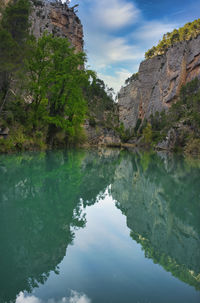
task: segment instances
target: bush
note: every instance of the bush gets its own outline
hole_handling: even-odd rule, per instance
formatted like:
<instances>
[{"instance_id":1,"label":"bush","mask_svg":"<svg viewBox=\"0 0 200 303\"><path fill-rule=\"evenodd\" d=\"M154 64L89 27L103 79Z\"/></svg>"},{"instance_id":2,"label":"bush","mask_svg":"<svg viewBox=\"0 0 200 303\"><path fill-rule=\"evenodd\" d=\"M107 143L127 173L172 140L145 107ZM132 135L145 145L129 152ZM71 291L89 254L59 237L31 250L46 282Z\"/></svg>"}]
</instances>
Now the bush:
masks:
<instances>
[{"instance_id":1,"label":"bush","mask_svg":"<svg viewBox=\"0 0 200 303\"><path fill-rule=\"evenodd\" d=\"M143 133L142 134L144 139L144 143L148 145L151 145L152 141L152 128L150 123L147 123L146 127L143 129Z\"/></svg>"},{"instance_id":2,"label":"bush","mask_svg":"<svg viewBox=\"0 0 200 303\"><path fill-rule=\"evenodd\" d=\"M200 139L190 139L186 145L185 150L184 150L186 154L196 155L200 155Z\"/></svg>"},{"instance_id":3,"label":"bush","mask_svg":"<svg viewBox=\"0 0 200 303\"><path fill-rule=\"evenodd\" d=\"M179 30L175 29L170 33L164 34L162 40L160 40L157 46L154 46L149 50L145 53L145 58L148 59L158 55L162 55L163 54L175 43L182 41L191 40L189 39L196 38L200 33L200 19L197 19L196 21L190 22L186 24L182 27L178 29Z\"/></svg>"}]
</instances>

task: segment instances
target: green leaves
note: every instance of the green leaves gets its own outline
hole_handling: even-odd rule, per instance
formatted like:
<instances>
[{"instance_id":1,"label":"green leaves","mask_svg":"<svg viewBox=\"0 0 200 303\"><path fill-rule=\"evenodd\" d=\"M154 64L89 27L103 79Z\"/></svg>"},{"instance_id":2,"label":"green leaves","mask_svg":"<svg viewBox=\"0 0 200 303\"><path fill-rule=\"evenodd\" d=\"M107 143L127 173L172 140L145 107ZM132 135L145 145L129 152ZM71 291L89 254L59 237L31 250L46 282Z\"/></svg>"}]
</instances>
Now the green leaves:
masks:
<instances>
[{"instance_id":1,"label":"green leaves","mask_svg":"<svg viewBox=\"0 0 200 303\"><path fill-rule=\"evenodd\" d=\"M182 41L191 40L189 39L196 38L200 33L200 19L198 19L192 22L193 23L190 22L186 24L182 27L178 29L179 30L175 29L170 33L168 33L163 35L163 39L159 42L157 46L154 46L149 50L145 53L145 58L147 59L151 58L155 56L164 54L170 46L177 42Z\"/></svg>"},{"instance_id":2,"label":"green leaves","mask_svg":"<svg viewBox=\"0 0 200 303\"><path fill-rule=\"evenodd\" d=\"M1 9L2 13L0 27L0 86L0 101L1 113L6 104L8 93L10 89L11 84L11 80L13 76L18 70L22 68L23 64L23 59L26 53L26 40L29 35L29 20L30 4L28 0L17 0L15 1L11 1L7 4L5 8L1 5Z\"/></svg>"},{"instance_id":3,"label":"green leaves","mask_svg":"<svg viewBox=\"0 0 200 303\"><path fill-rule=\"evenodd\" d=\"M44 127L48 124L49 125L47 138L50 138L52 143L57 132L61 129L65 130L66 134L66 141L72 141L77 129L79 129L84 120L87 109L83 94L83 88L89 85L89 80L92 73L89 71L85 71L83 67L86 59L85 53L75 53L75 49L71 47L67 40L59 37L54 37L51 35L44 34L38 41L30 40L30 53L28 58L26 61L27 72L29 76L27 88L28 88L28 93L32 95L32 100L30 107L34 114L35 121L33 125L34 128L37 124L37 120L43 121ZM46 103L42 102L47 99ZM44 110L40 110L42 106Z\"/></svg>"}]
</instances>

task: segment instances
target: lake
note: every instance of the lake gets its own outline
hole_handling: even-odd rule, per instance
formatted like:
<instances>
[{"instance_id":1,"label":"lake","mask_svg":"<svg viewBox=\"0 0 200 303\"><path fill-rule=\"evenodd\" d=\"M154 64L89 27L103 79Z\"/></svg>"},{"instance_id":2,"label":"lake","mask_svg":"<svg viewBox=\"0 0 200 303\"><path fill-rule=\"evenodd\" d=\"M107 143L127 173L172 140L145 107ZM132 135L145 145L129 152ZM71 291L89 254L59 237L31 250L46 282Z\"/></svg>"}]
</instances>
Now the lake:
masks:
<instances>
[{"instance_id":1,"label":"lake","mask_svg":"<svg viewBox=\"0 0 200 303\"><path fill-rule=\"evenodd\" d=\"M26 153L0 156L0 302L33 303L178 303L200 302L200 160L187 158L159 153L131 152L112 149L97 149L99 150L53 151L37 153Z\"/></svg>"}]
</instances>

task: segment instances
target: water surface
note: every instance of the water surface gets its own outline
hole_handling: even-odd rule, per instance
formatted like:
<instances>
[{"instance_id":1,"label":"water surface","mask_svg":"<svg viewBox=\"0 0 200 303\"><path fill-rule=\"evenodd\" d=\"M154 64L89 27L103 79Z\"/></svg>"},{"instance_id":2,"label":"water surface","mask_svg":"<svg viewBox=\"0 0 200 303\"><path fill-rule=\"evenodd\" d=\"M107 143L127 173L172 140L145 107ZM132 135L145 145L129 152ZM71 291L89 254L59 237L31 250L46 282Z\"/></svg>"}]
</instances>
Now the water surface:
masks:
<instances>
[{"instance_id":1,"label":"water surface","mask_svg":"<svg viewBox=\"0 0 200 303\"><path fill-rule=\"evenodd\" d=\"M0 155L0 291L0 302L33 303L105 303L109 302L118 303L177 303L200 302L200 160L185 159L164 154L137 153L114 150L99 150L97 151L63 151L9 155Z\"/></svg>"}]
</instances>

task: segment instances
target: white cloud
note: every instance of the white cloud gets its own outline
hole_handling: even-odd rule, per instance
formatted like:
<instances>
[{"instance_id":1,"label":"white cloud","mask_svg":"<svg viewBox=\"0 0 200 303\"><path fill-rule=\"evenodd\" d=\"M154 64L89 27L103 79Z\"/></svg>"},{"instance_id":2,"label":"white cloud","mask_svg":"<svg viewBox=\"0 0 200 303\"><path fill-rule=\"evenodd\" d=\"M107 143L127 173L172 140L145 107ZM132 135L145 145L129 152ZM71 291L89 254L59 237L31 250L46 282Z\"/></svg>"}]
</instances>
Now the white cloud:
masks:
<instances>
[{"instance_id":1,"label":"white cloud","mask_svg":"<svg viewBox=\"0 0 200 303\"><path fill-rule=\"evenodd\" d=\"M71 293L71 297L69 299L69 303L91 303L91 300L84 294L82 294L72 290Z\"/></svg>"},{"instance_id":2,"label":"white cloud","mask_svg":"<svg viewBox=\"0 0 200 303\"><path fill-rule=\"evenodd\" d=\"M91 301L85 294L77 292L78 291L71 290L71 292L70 297L64 297L58 300L51 298L46 301L44 301L37 297L32 295L30 296L26 295L22 292L20 292L16 300L16 303L55 303L91 303Z\"/></svg>"},{"instance_id":3,"label":"white cloud","mask_svg":"<svg viewBox=\"0 0 200 303\"><path fill-rule=\"evenodd\" d=\"M133 73L126 69L119 69L118 71L114 72L113 71L113 75L108 75L101 73L99 73L99 77L104 80L106 84L110 87L111 87L116 91L114 92L118 92L123 84L124 84L125 80L132 75L132 74Z\"/></svg>"},{"instance_id":4,"label":"white cloud","mask_svg":"<svg viewBox=\"0 0 200 303\"><path fill-rule=\"evenodd\" d=\"M133 32L132 37L137 40L137 43L141 43L146 44L153 46L153 44L158 43L159 40L163 38L162 37L165 33L170 32L175 28L177 27L177 24L167 23L162 22L158 21L148 21L144 22L143 22L139 28Z\"/></svg>"},{"instance_id":5,"label":"white cloud","mask_svg":"<svg viewBox=\"0 0 200 303\"><path fill-rule=\"evenodd\" d=\"M40 299L34 296L25 296L23 292L20 292L16 300L16 303L42 303Z\"/></svg>"},{"instance_id":6,"label":"white cloud","mask_svg":"<svg viewBox=\"0 0 200 303\"><path fill-rule=\"evenodd\" d=\"M103 0L99 1L94 1L94 3L92 7L95 20L95 22L99 24L101 27L109 29L118 29L134 23L138 21L140 15L140 11L139 10L134 4L135 3L125 0Z\"/></svg>"},{"instance_id":7,"label":"white cloud","mask_svg":"<svg viewBox=\"0 0 200 303\"><path fill-rule=\"evenodd\" d=\"M102 77L106 84L118 91L123 84L126 76L122 70L127 70L126 75L135 73L139 64L144 58L144 53L161 39L163 34L173 29L176 25L171 23L157 20L153 20L149 21L145 20L141 10L139 10L132 0L80 0L79 5L80 17L82 21L84 30L86 48L88 55L90 67L97 71L98 75ZM114 75L110 75L112 69ZM123 29L123 35L122 33L121 29Z\"/></svg>"},{"instance_id":8,"label":"white cloud","mask_svg":"<svg viewBox=\"0 0 200 303\"><path fill-rule=\"evenodd\" d=\"M91 33L90 38L88 41L89 53L89 61L97 70L97 71L101 68L109 67L110 65L122 62L137 60L141 60L143 58L143 54L135 45L130 45L126 38L118 37L114 37L110 35L104 35L100 34L97 36Z\"/></svg>"}]
</instances>

